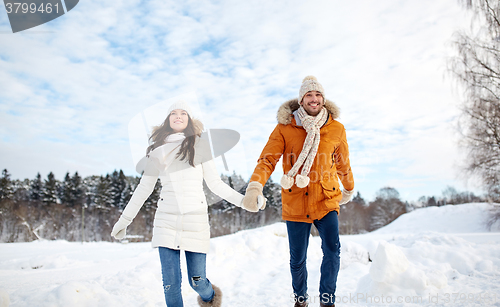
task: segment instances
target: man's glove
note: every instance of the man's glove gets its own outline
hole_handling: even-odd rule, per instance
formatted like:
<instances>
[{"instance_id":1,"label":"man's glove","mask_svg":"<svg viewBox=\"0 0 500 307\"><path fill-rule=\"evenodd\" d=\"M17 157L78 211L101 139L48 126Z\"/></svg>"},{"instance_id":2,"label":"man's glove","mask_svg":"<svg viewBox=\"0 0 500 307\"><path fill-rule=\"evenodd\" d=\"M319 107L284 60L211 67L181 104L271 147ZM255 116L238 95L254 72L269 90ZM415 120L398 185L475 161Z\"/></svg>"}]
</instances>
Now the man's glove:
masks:
<instances>
[{"instance_id":1,"label":"man's glove","mask_svg":"<svg viewBox=\"0 0 500 307\"><path fill-rule=\"evenodd\" d=\"M259 209L264 210L267 201L263 195L262 190L263 192L263 187L261 183L255 181L248 184L245 195L242 201L242 207L248 211L253 212L258 212Z\"/></svg>"},{"instance_id":2,"label":"man's glove","mask_svg":"<svg viewBox=\"0 0 500 307\"><path fill-rule=\"evenodd\" d=\"M352 197L354 193L354 189L350 191L348 191L344 189L342 192L342 198L340 202L339 201L339 205L343 205L351 201Z\"/></svg>"},{"instance_id":3,"label":"man's glove","mask_svg":"<svg viewBox=\"0 0 500 307\"><path fill-rule=\"evenodd\" d=\"M126 229L130 224L133 220L127 217L122 214L119 219L115 224L113 227L111 234L115 239L119 240L123 239L126 235Z\"/></svg>"}]
</instances>

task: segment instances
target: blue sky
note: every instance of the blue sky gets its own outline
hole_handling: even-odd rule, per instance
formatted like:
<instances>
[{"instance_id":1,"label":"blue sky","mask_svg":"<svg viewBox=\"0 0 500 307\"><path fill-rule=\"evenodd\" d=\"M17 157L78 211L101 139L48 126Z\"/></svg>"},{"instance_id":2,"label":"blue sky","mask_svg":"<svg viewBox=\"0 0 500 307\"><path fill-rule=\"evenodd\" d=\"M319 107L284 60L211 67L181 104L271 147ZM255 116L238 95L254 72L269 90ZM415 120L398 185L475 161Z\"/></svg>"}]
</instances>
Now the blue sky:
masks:
<instances>
[{"instance_id":1,"label":"blue sky","mask_svg":"<svg viewBox=\"0 0 500 307\"><path fill-rule=\"evenodd\" d=\"M276 111L283 102L297 96L302 79L307 75L315 75L324 86L327 98L335 102L342 110L340 121L346 126L357 190L367 199L372 199L378 189L387 186L395 187L405 200L415 200L424 195L438 195L448 186L477 191L477 187L460 176L460 166L464 158L455 126L462 93L446 70L448 58L455 54L451 42L454 31L468 27L470 16L455 0L439 1L364 1L185 1L82 1L69 13L49 23L15 34L11 34L4 6L0 11L0 168L7 168L14 179L34 178L38 171L44 177L51 171L61 180L67 172L78 172L84 176L108 173L121 168L129 175L135 175L128 133L129 122L141 111L179 95L195 92L203 121L207 127L233 129L240 133L241 141L233 153L227 155L232 169L247 179L276 122ZM277 169L272 179L279 181L281 170Z\"/></svg>"}]
</instances>

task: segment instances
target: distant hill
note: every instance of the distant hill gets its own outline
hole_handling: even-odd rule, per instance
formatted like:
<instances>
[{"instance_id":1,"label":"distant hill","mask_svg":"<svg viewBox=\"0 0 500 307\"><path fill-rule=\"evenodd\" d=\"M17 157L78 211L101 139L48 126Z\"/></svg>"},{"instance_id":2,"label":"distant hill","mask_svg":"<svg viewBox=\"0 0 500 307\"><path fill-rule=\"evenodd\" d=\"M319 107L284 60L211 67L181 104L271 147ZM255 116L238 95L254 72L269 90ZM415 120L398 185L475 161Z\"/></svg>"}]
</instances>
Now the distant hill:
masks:
<instances>
[{"instance_id":1,"label":"distant hill","mask_svg":"<svg viewBox=\"0 0 500 307\"><path fill-rule=\"evenodd\" d=\"M481 232L500 231L500 223L498 222L492 226L491 231L487 226L490 210L494 205L486 203L468 203L470 204L449 205L438 207L427 207L415 210L402 215L391 223L379 229L371 232L375 234L404 233L414 233L428 231L446 233L470 233Z\"/></svg>"}]
</instances>

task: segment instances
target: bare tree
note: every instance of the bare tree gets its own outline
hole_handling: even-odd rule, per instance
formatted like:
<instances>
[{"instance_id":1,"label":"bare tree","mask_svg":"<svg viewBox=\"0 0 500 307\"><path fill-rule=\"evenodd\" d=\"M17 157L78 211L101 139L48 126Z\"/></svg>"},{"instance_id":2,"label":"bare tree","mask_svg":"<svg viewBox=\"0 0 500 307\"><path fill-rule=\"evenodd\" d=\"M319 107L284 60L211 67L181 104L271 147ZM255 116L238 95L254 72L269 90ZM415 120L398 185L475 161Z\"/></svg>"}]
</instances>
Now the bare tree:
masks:
<instances>
[{"instance_id":1,"label":"bare tree","mask_svg":"<svg viewBox=\"0 0 500 307\"><path fill-rule=\"evenodd\" d=\"M370 228L370 222L371 216L368 205L362 197L358 191L351 201L344 205L340 207L339 230L341 234L354 234L363 233L367 232Z\"/></svg>"},{"instance_id":2,"label":"bare tree","mask_svg":"<svg viewBox=\"0 0 500 307\"><path fill-rule=\"evenodd\" d=\"M377 193L375 200L369 203L369 208L371 212L371 216L370 231L377 229L386 225L392 222L398 217L403 214L407 212L406 204L401 201L399 192L395 189L391 187L385 187L380 189Z\"/></svg>"},{"instance_id":3,"label":"bare tree","mask_svg":"<svg viewBox=\"0 0 500 307\"><path fill-rule=\"evenodd\" d=\"M459 127L462 134L462 144L467 151L467 157L464 168L467 175L477 175L490 195L495 200L500 200L500 19L500 2L496 0L465 0L465 4L474 14L473 22L469 31L460 31L455 33L454 43L459 54L450 60L450 70L453 74L464 87L466 98L462 105L462 114L459 120Z\"/></svg>"}]
</instances>

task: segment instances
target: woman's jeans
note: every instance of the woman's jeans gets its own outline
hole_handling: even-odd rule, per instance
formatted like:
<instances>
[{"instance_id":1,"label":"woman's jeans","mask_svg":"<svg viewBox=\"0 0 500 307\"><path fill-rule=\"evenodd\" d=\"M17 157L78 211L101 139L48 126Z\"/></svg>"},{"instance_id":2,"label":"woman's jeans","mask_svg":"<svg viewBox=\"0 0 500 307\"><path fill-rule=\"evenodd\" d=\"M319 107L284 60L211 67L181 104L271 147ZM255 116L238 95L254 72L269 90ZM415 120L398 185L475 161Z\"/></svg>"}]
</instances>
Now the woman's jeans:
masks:
<instances>
[{"instance_id":1,"label":"woman's jeans","mask_svg":"<svg viewBox=\"0 0 500 307\"><path fill-rule=\"evenodd\" d=\"M180 251L163 247L159 247L159 252L162 270L164 292L165 296L165 300L168 307L183 307L183 302L181 292L181 279L180 256ZM185 251L186 260L188 273L188 277L190 282L190 286L199 294L203 301L208 302L212 300L214 296L214 291L210 282L206 277L206 254Z\"/></svg>"},{"instance_id":2,"label":"woman's jeans","mask_svg":"<svg viewBox=\"0 0 500 307\"><path fill-rule=\"evenodd\" d=\"M320 271L321 272L319 292L320 290L320 301L327 306L333 305L335 301L335 294L337 278L340 265L340 246L338 220L337 211L332 211L320 220L315 220L314 224L318 230L322 242L321 246L323 253L323 258ZM290 267L292 278L292 285L296 301L302 302L307 299L307 278L306 257L311 227L312 223L286 221L289 241L290 253Z\"/></svg>"}]
</instances>

